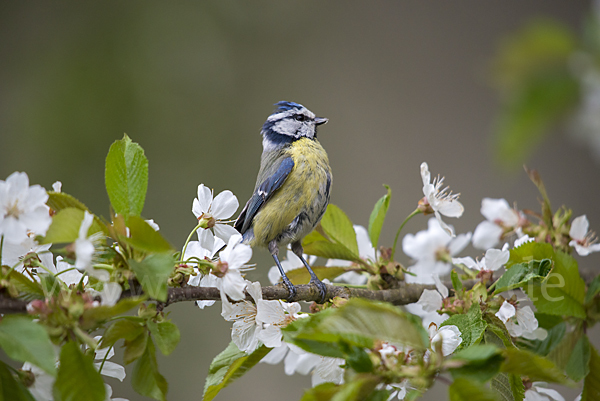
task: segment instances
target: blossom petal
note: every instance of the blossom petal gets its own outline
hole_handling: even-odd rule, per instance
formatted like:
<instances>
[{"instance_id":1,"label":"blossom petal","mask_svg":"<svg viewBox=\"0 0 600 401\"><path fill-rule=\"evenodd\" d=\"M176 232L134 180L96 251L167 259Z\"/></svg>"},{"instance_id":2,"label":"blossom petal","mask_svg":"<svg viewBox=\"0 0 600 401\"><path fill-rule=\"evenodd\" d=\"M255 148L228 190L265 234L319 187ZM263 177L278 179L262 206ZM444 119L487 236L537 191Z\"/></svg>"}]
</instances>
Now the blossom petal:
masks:
<instances>
[{"instance_id":1,"label":"blossom petal","mask_svg":"<svg viewBox=\"0 0 600 401\"><path fill-rule=\"evenodd\" d=\"M444 231L450 235L452 237L456 236L455 235L455 233L453 227L447 224L443 221L439 212L437 211L436 210L434 214L440 225Z\"/></svg>"},{"instance_id":2,"label":"blossom petal","mask_svg":"<svg viewBox=\"0 0 600 401\"><path fill-rule=\"evenodd\" d=\"M485 265L487 270L495 271L502 267L503 265L507 263L510 257L510 253L508 250L488 249L485 254Z\"/></svg>"},{"instance_id":3,"label":"blossom petal","mask_svg":"<svg viewBox=\"0 0 600 401\"><path fill-rule=\"evenodd\" d=\"M461 344L462 340L460 331L457 326L453 325L449 325L441 327L431 341L432 345L439 341L442 341L442 354L445 356L450 355Z\"/></svg>"},{"instance_id":4,"label":"blossom petal","mask_svg":"<svg viewBox=\"0 0 600 401\"><path fill-rule=\"evenodd\" d=\"M436 311L442 307L443 301L442 297L438 291L425 289L418 300L417 304L421 305L424 311L428 312L432 312Z\"/></svg>"},{"instance_id":5,"label":"blossom petal","mask_svg":"<svg viewBox=\"0 0 600 401\"><path fill-rule=\"evenodd\" d=\"M506 323L508 320L516 315L516 309L513 305L506 301L504 301L499 310L495 315L503 322Z\"/></svg>"},{"instance_id":6,"label":"blossom petal","mask_svg":"<svg viewBox=\"0 0 600 401\"><path fill-rule=\"evenodd\" d=\"M451 256L453 256L461 252L468 245L471 240L472 235L470 232L465 234L460 234L453 238L448 245L448 250Z\"/></svg>"},{"instance_id":7,"label":"blossom petal","mask_svg":"<svg viewBox=\"0 0 600 401\"><path fill-rule=\"evenodd\" d=\"M274 364L279 364L284 358L288 352L289 348L285 342L282 342L280 346L273 348L265 357L260 360L261 363Z\"/></svg>"},{"instance_id":8,"label":"blossom petal","mask_svg":"<svg viewBox=\"0 0 600 401\"><path fill-rule=\"evenodd\" d=\"M495 222L500 221L504 226L512 227L518 224L519 217L517 213L508 203L505 199L500 199L484 198L482 201L482 205L480 211L483 216L490 222Z\"/></svg>"},{"instance_id":9,"label":"blossom petal","mask_svg":"<svg viewBox=\"0 0 600 401\"><path fill-rule=\"evenodd\" d=\"M211 211L211 215L218 220L228 219L235 213L239 206L239 202L236 196L229 190L225 190L217 195L214 199L212 203Z\"/></svg>"},{"instance_id":10,"label":"blossom petal","mask_svg":"<svg viewBox=\"0 0 600 401\"><path fill-rule=\"evenodd\" d=\"M229 269L222 279L221 284L221 291L223 292L233 300L243 300L246 296L244 290L247 285L247 281L243 278L238 270L233 270Z\"/></svg>"},{"instance_id":11,"label":"blossom petal","mask_svg":"<svg viewBox=\"0 0 600 401\"><path fill-rule=\"evenodd\" d=\"M447 287L441 282L439 275L435 274L434 273L433 278L435 282L436 288L442 296L443 298L447 298L449 295L449 291Z\"/></svg>"},{"instance_id":12,"label":"blossom petal","mask_svg":"<svg viewBox=\"0 0 600 401\"><path fill-rule=\"evenodd\" d=\"M578 241L584 241L587 234L589 227L589 223L586 215L582 215L574 219L571 226L569 233L570 237Z\"/></svg>"},{"instance_id":13,"label":"blossom petal","mask_svg":"<svg viewBox=\"0 0 600 401\"><path fill-rule=\"evenodd\" d=\"M278 326L270 325L258 332L258 339L266 346L272 348L276 347L280 347L282 343L282 335L281 330Z\"/></svg>"},{"instance_id":14,"label":"blossom petal","mask_svg":"<svg viewBox=\"0 0 600 401\"><path fill-rule=\"evenodd\" d=\"M422 162L422 163L420 166L420 171L422 179L423 184L424 186L429 184L430 182L430 173L428 168L428 164L426 162Z\"/></svg>"},{"instance_id":15,"label":"blossom petal","mask_svg":"<svg viewBox=\"0 0 600 401\"><path fill-rule=\"evenodd\" d=\"M213 228L216 236L226 242L228 242L230 238L234 235L239 235L239 232L233 227L229 225L225 224L217 224Z\"/></svg>"},{"instance_id":16,"label":"blossom petal","mask_svg":"<svg viewBox=\"0 0 600 401\"><path fill-rule=\"evenodd\" d=\"M463 215L464 209L463 205L459 201L454 199L455 200L445 200L438 205L438 211L445 216L450 217L459 217Z\"/></svg>"},{"instance_id":17,"label":"blossom petal","mask_svg":"<svg viewBox=\"0 0 600 401\"><path fill-rule=\"evenodd\" d=\"M503 233L503 229L498 225L486 220L480 223L476 228L473 234L472 241L474 247L482 250L486 250L495 246L498 244Z\"/></svg>"},{"instance_id":18,"label":"blossom petal","mask_svg":"<svg viewBox=\"0 0 600 401\"><path fill-rule=\"evenodd\" d=\"M211 204L212 204L213 200L212 190L203 184L199 184L197 192L198 198L194 199L195 209L193 206L193 211L197 218L204 213L209 212Z\"/></svg>"},{"instance_id":19,"label":"blossom petal","mask_svg":"<svg viewBox=\"0 0 600 401\"><path fill-rule=\"evenodd\" d=\"M284 309L280 301L276 300L260 300L257 304L257 318L259 321L273 325L274 324L279 324L285 321L285 317L286 317Z\"/></svg>"},{"instance_id":20,"label":"blossom petal","mask_svg":"<svg viewBox=\"0 0 600 401\"><path fill-rule=\"evenodd\" d=\"M124 367L116 363L108 361L105 361L102 367L102 371L100 372L102 375L115 378L122 382L126 376L126 373ZM98 362L94 363L95 367L99 370L102 363Z\"/></svg>"}]
</instances>

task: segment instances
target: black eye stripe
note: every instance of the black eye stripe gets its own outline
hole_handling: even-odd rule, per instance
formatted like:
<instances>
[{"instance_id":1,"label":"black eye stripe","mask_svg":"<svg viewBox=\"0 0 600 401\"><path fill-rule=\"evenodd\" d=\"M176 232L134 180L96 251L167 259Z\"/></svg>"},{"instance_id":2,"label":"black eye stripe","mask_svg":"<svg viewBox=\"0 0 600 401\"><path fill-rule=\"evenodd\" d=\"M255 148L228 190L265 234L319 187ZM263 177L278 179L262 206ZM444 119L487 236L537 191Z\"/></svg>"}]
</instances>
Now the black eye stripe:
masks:
<instances>
[{"instance_id":1,"label":"black eye stripe","mask_svg":"<svg viewBox=\"0 0 600 401\"><path fill-rule=\"evenodd\" d=\"M302 114L297 114L292 117L297 121L304 121L308 118L304 115Z\"/></svg>"}]
</instances>

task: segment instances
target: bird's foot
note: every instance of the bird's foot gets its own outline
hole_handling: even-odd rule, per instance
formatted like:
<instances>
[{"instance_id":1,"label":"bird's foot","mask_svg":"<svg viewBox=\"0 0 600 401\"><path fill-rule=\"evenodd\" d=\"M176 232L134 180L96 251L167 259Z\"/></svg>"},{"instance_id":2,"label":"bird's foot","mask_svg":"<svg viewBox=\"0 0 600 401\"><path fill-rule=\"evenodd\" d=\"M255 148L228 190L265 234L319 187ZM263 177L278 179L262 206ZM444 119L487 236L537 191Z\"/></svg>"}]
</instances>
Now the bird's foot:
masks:
<instances>
[{"instance_id":1,"label":"bird's foot","mask_svg":"<svg viewBox=\"0 0 600 401\"><path fill-rule=\"evenodd\" d=\"M297 290L295 286L293 285L289 279L288 280L284 280L284 283L289 293L287 300L288 302L292 302L294 298L295 298L297 294Z\"/></svg>"},{"instance_id":2,"label":"bird's foot","mask_svg":"<svg viewBox=\"0 0 600 401\"><path fill-rule=\"evenodd\" d=\"M324 283L317 279L311 279L309 283L310 284L316 286L320 296L320 300L317 302L321 304L325 302L327 293L327 287Z\"/></svg>"}]
</instances>

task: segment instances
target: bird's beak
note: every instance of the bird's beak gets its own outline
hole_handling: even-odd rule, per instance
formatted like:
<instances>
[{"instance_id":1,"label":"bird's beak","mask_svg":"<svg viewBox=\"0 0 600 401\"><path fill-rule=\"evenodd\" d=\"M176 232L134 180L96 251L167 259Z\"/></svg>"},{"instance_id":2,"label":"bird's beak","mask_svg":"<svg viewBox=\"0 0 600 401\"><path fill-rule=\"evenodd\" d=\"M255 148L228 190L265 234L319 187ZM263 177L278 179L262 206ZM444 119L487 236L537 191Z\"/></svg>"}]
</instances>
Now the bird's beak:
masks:
<instances>
[{"instance_id":1,"label":"bird's beak","mask_svg":"<svg viewBox=\"0 0 600 401\"><path fill-rule=\"evenodd\" d=\"M328 122L328 118L318 117L317 117L314 119L315 125L320 125L324 124Z\"/></svg>"}]
</instances>

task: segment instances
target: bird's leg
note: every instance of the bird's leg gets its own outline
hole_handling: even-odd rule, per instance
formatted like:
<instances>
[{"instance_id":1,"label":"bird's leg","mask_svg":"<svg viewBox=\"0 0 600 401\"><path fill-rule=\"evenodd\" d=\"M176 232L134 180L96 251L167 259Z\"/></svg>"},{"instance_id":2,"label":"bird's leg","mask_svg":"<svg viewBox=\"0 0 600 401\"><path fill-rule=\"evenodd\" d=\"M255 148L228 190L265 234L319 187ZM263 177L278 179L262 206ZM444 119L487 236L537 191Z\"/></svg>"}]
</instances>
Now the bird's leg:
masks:
<instances>
[{"instance_id":1,"label":"bird's leg","mask_svg":"<svg viewBox=\"0 0 600 401\"><path fill-rule=\"evenodd\" d=\"M323 303L326 299L327 288L325 284L320 281L303 256L303 248L300 241L291 244L292 250L301 260L311 276L310 283L316 286L319 292L320 296L319 303Z\"/></svg>"},{"instance_id":2,"label":"bird's leg","mask_svg":"<svg viewBox=\"0 0 600 401\"><path fill-rule=\"evenodd\" d=\"M297 292L295 287L286 275L282 266L278 258L278 246L275 241L271 241L268 246L268 248L272 256L273 257L282 277L283 282L287 288L289 292L288 301L291 302L295 297Z\"/></svg>"}]
</instances>

